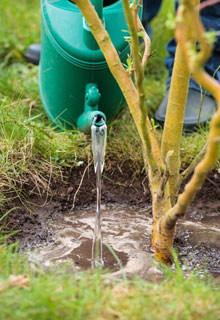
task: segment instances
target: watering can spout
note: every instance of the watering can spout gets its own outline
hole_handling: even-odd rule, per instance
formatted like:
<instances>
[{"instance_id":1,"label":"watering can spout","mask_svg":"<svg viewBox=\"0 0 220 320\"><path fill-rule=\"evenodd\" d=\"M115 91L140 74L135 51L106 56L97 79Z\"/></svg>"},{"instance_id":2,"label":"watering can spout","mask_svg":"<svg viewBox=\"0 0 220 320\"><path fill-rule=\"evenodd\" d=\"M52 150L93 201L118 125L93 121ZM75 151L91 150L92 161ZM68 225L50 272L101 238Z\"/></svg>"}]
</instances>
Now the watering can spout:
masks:
<instances>
[{"instance_id":1,"label":"watering can spout","mask_svg":"<svg viewBox=\"0 0 220 320\"><path fill-rule=\"evenodd\" d=\"M79 117L77 121L77 127L78 129L86 134L91 134L91 127L94 123L97 127L103 125L106 121L106 117L104 113L98 110L98 106L99 100L101 95L96 84L92 83L90 83L86 85L85 96L84 111Z\"/></svg>"}]
</instances>

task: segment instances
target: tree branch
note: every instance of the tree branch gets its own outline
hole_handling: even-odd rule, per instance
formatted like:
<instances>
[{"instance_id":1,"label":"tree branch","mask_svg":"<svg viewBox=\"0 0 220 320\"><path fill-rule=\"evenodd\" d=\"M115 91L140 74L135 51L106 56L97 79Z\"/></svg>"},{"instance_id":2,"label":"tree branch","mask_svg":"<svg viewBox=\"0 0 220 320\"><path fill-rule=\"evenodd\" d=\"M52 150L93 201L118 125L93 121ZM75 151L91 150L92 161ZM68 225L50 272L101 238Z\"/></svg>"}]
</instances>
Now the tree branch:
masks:
<instances>
[{"instance_id":1,"label":"tree branch","mask_svg":"<svg viewBox=\"0 0 220 320\"><path fill-rule=\"evenodd\" d=\"M138 31L138 12L141 5L142 0L138 0L138 2L134 10L133 14L135 27L136 27L136 31Z\"/></svg>"},{"instance_id":2,"label":"tree branch","mask_svg":"<svg viewBox=\"0 0 220 320\"><path fill-rule=\"evenodd\" d=\"M144 53L142 59L142 63L143 71L144 69L145 71L148 60L148 59L150 55L151 42L150 38L146 32L138 15L137 20L139 30L143 33L144 47L145 45Z\"/></svg>"},{"instance_id":3,"label":"tree branch","mask_svg":"<svg viewBox=\"0 0 220 320\"><path fill-rule=\"evenodd\" d=\"M145 156L150 167L151 172L154 177L158 172L158 167L153 155L152 151L152 147L150 138L147 125L147 118L148 114L145 101L145 91L143 83L144 77L144 72L140 58L139 51L139 41L137 33L137 30L135 26L135 21L130 8L130 2L127 0L122 0L126 19L127 21L131 37L131 47L134 64L135 80L137 88L138 94L139 105L141 113L140 125L143 137L143 145Z\"/></svg>"},{"instance_id":4,"label":"tree branch","mask_svg":"<svg viewBox=\"0 0 220 320\"><path fill-rule=\"evenodd\" d=\"M185 108L187 100L189 83L190 76L190 72L185 55L184 55L182 47L178 44L177 46L170 87L166 115L161 146L162 156L164 160L169 150L173 150L173 154L170 158L169 165L169 171L170 173L169 182L171 201L172 205L174 205L176 200L176 189L177 191L176 185L178 180L181 161L180 156L180 146L182 135L183 126L184 120ZM186 40L190 37L188 29L184 28L183 27L182 31ZM200 0L191 0L194 6L198 4ZM192 44L193 47L195 47L195 40Z\"/></svg>"},{"instance_id":5,"label":"tree branch","mask_svg":"<svg viewBox=\"0 0 220 320\"><path fill-rule=\"evenodd\" d=\"M219 159L218 149L220 142L220 84L214 79L206 73L203 67L204 64L211 54L211 45L206 37L204 36L205 30L200 20L196 9L194 8L189 0L185 0L178 10L180 23L178 25L176 32L176 37L186 57L189 66L192 71L194 77L198 83L215 97L218 107L218 108L210 123L210 130L205 154L203 159L196 167L193 175L190 181L185 187L184 192L180 195L176 204L173 208L169 210L164 219L167 228L170 229L174 228L177 220L184 215L189 205L194 198L197 192L203 184L208 172L212 169L214 164ZM200 51L197 53L189 49L196 36L196 38L200 44ZM184 35L187 33L182 31L188 28L190 39L186 39Z\"/></svg>"},{"instance_id":6,"label":"tree branch","mask_svg":"<svg viewBox=\"0 0 220 320\"><path fill-rule=\"evenodd\" d=\"M188 178L189 176L194 170L196 166L202 159L205 153L206 148L207 146L207 142L204 146L186 169L182 172L179 178L179 180L177 186L177 190L179 190L179 188L184 180Z\"/></svg>"},{"instance_id":7,"label":"tree branch","mask_svg":"<svg viewBox=\"0 0 220 320\"><path fill-rule=\"evenodd\" d=\"M208 0L204 2L199 5L199 10L201 10L209 6L215 5L216 4L220 2L220 0Z\"/></svg>"}]
</instances>

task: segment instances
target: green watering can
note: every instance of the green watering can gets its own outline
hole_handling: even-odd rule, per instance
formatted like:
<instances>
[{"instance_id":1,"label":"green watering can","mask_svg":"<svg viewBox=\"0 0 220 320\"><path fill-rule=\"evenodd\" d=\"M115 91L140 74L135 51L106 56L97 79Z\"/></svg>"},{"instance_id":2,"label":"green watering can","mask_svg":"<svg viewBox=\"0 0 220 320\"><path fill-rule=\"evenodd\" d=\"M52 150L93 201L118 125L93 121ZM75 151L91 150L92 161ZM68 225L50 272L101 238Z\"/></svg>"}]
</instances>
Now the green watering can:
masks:
<instances>
[{"instance_id":1,"label":"green watering can","mask_svg":"<svg viewBox=\"0 0 220 320\"><path fill-rule=\"evenodd\" d=\"M45 110L50 118L57 127L69 129L75 127L87 134L91 132L91 126L94 120L97 119L97 124L103 121L109 121L113 120L121 109L124 101L123 96L119 87L108 68L106 61L95 40L87 24L80 11L74 3L67 0L41 0L42 24L41 55L39 73L39 81L41 97ZM124 32L128 29L124 14L121 0L93 0L91 1L110 36L123 64L125 64L129 53L129 46L124 37L129 34Z\"/></svg>"}]
</instances>

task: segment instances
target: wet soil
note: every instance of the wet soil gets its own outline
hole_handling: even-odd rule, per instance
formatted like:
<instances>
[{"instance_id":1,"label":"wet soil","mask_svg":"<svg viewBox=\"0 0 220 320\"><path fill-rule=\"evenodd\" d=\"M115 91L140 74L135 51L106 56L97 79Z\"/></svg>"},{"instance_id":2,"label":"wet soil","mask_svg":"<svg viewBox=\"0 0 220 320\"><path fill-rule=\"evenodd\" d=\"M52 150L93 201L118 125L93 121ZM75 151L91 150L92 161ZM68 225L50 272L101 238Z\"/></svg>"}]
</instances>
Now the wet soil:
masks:
<instances>
[{"instance_id":1,"label":"wet soil","mask_svg":"<svg viewBox=\"0 0 220 320\"><path fill-rule=\"evenodd\" d=\"M66 211L56 221L52 219L48 222L48 227L52 234L52 239L45 244L41 243L37 250L33 246L32 242L26 243L21 240L20 245L25 248L30 261L34 263L39 263L45 267L54 265L54 262L61 264L68 261L74 270L78 270L91 268L92 243L95 218L95 207L89 209L77 210L73 212ZM134 210L124 207L120 208L112 206L107 207L102 205L101 209L102 215L103 258L104 262L104 268L116 271L122 267L127 265L128 261L137 256L137 252L143 251L149 253L150 243L150 239L152 228L152 218L147 215L142 211Z\"/></svg>"},{"instance_id":2,"label":"wet soil","mask_svg":"<svg viewBox=\"0 0 220 320\"><path fill-rule=\"evenodd\" d=\"M85 169L81 168L65 172L63 181L59 183L53 183L51 187L53 196L47 198L43 196L41 197L32 194L32 187L31 183L23 186L23 196L29 201L24 203L17 199L10 204L5 208L5 212L13 207L17 208L11 212L4 220L0 222L1 228L7 231L19 230L15 237L10 237L11 241L17 239L25 243L23 247L28 246L30 242L35 245L51 239L52 235L47 223L51 219L56 220L63 216L64 212L74 211L80 209L87 209L95 205L96 199L96 179L92 165L87 171L82 182L81 181ZM147 208L151 206L151 199L147 178L143 175L136 177L127 165L122 169L114 165L114 169L104 170L102 182L102 205L125 206L129 208Z\"/></svg>"},{"instance_id":3,"label":"wet soil","mask_svg":"<svg viewBox=\"0 0 220 320\"><path fill-rule=\"evenodd\" d=\"M93 226L92 222L95 215L94 205L96 197L95 177L92 166L87 173L77 194L76 192L81 180L83 169L71 172L66 180L61 184L53 186L54 196L45 202L45 198L31 197L32 206L24 206L19 202L12 204L18 207L4 219L2 229L7 230L20 230L17 234L11 237L9 241L19 240L20 250L28 252L30 261L48 266L52 263L61 263L68 262L72 265L74 270L89 268L91 264L91 243ZM152 223L151 210L151 199L147 181L144 176L137 177L133 176L130 171L125 169L121 170L115 169L104 173L102 192L103 230L104 240L111 246L123 265L128 265L130 260L146 252L150 255L151 227ZM211 273L220 276L220 174L213 172L209 176L205 183L204 187L200 190L192 204L185 218L178 223L175 240L175 244L178 248L180 260L189 268L206 266ZM104 250L105 267L113 270L117 270L121 267L106 246ZM28 188L24 191L28 194ZM74 201L74 210L72 208Z\"/></svg>"}]
</instances>

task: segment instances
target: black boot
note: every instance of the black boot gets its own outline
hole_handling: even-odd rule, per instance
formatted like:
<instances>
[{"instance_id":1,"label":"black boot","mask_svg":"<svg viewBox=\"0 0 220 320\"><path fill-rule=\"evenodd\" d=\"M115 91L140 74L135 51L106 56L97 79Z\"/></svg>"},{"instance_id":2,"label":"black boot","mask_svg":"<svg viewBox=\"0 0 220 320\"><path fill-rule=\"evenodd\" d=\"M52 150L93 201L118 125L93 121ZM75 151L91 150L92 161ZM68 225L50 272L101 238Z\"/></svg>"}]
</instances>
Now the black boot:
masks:
<instances>
[{"instance_id":1,"label":"black boot","mask_svg":"<svg viewBox=\"0 0 220 320\"><path fill-rule=\"evenodd\" d=\"M200 107L201 94L199 91L189 88L188 96L186 106L184 121L184 128L191 131L192 130L199 127L198 126L198 122ZM217 107L215 100L210 96L206 95L202 104L200 117L199 122L201 124L203 124L210 120L215 111ZM169 91L168 91L162 102L159 107L155 114L155 118L163 127L165 120L166 112L168 99Z\"/></svg>"},{"instance_id":2,"label":"black boot","mask_svg":"<svg viewBox=\"0 0 220 320\"><path fill-rule=\"evenodd\" d=\"M27 61L36 65L38 65L40 60L41 44L33 44L29 46L27 51L25 55L25 57Z\"/></svg>"}]
</instances>

